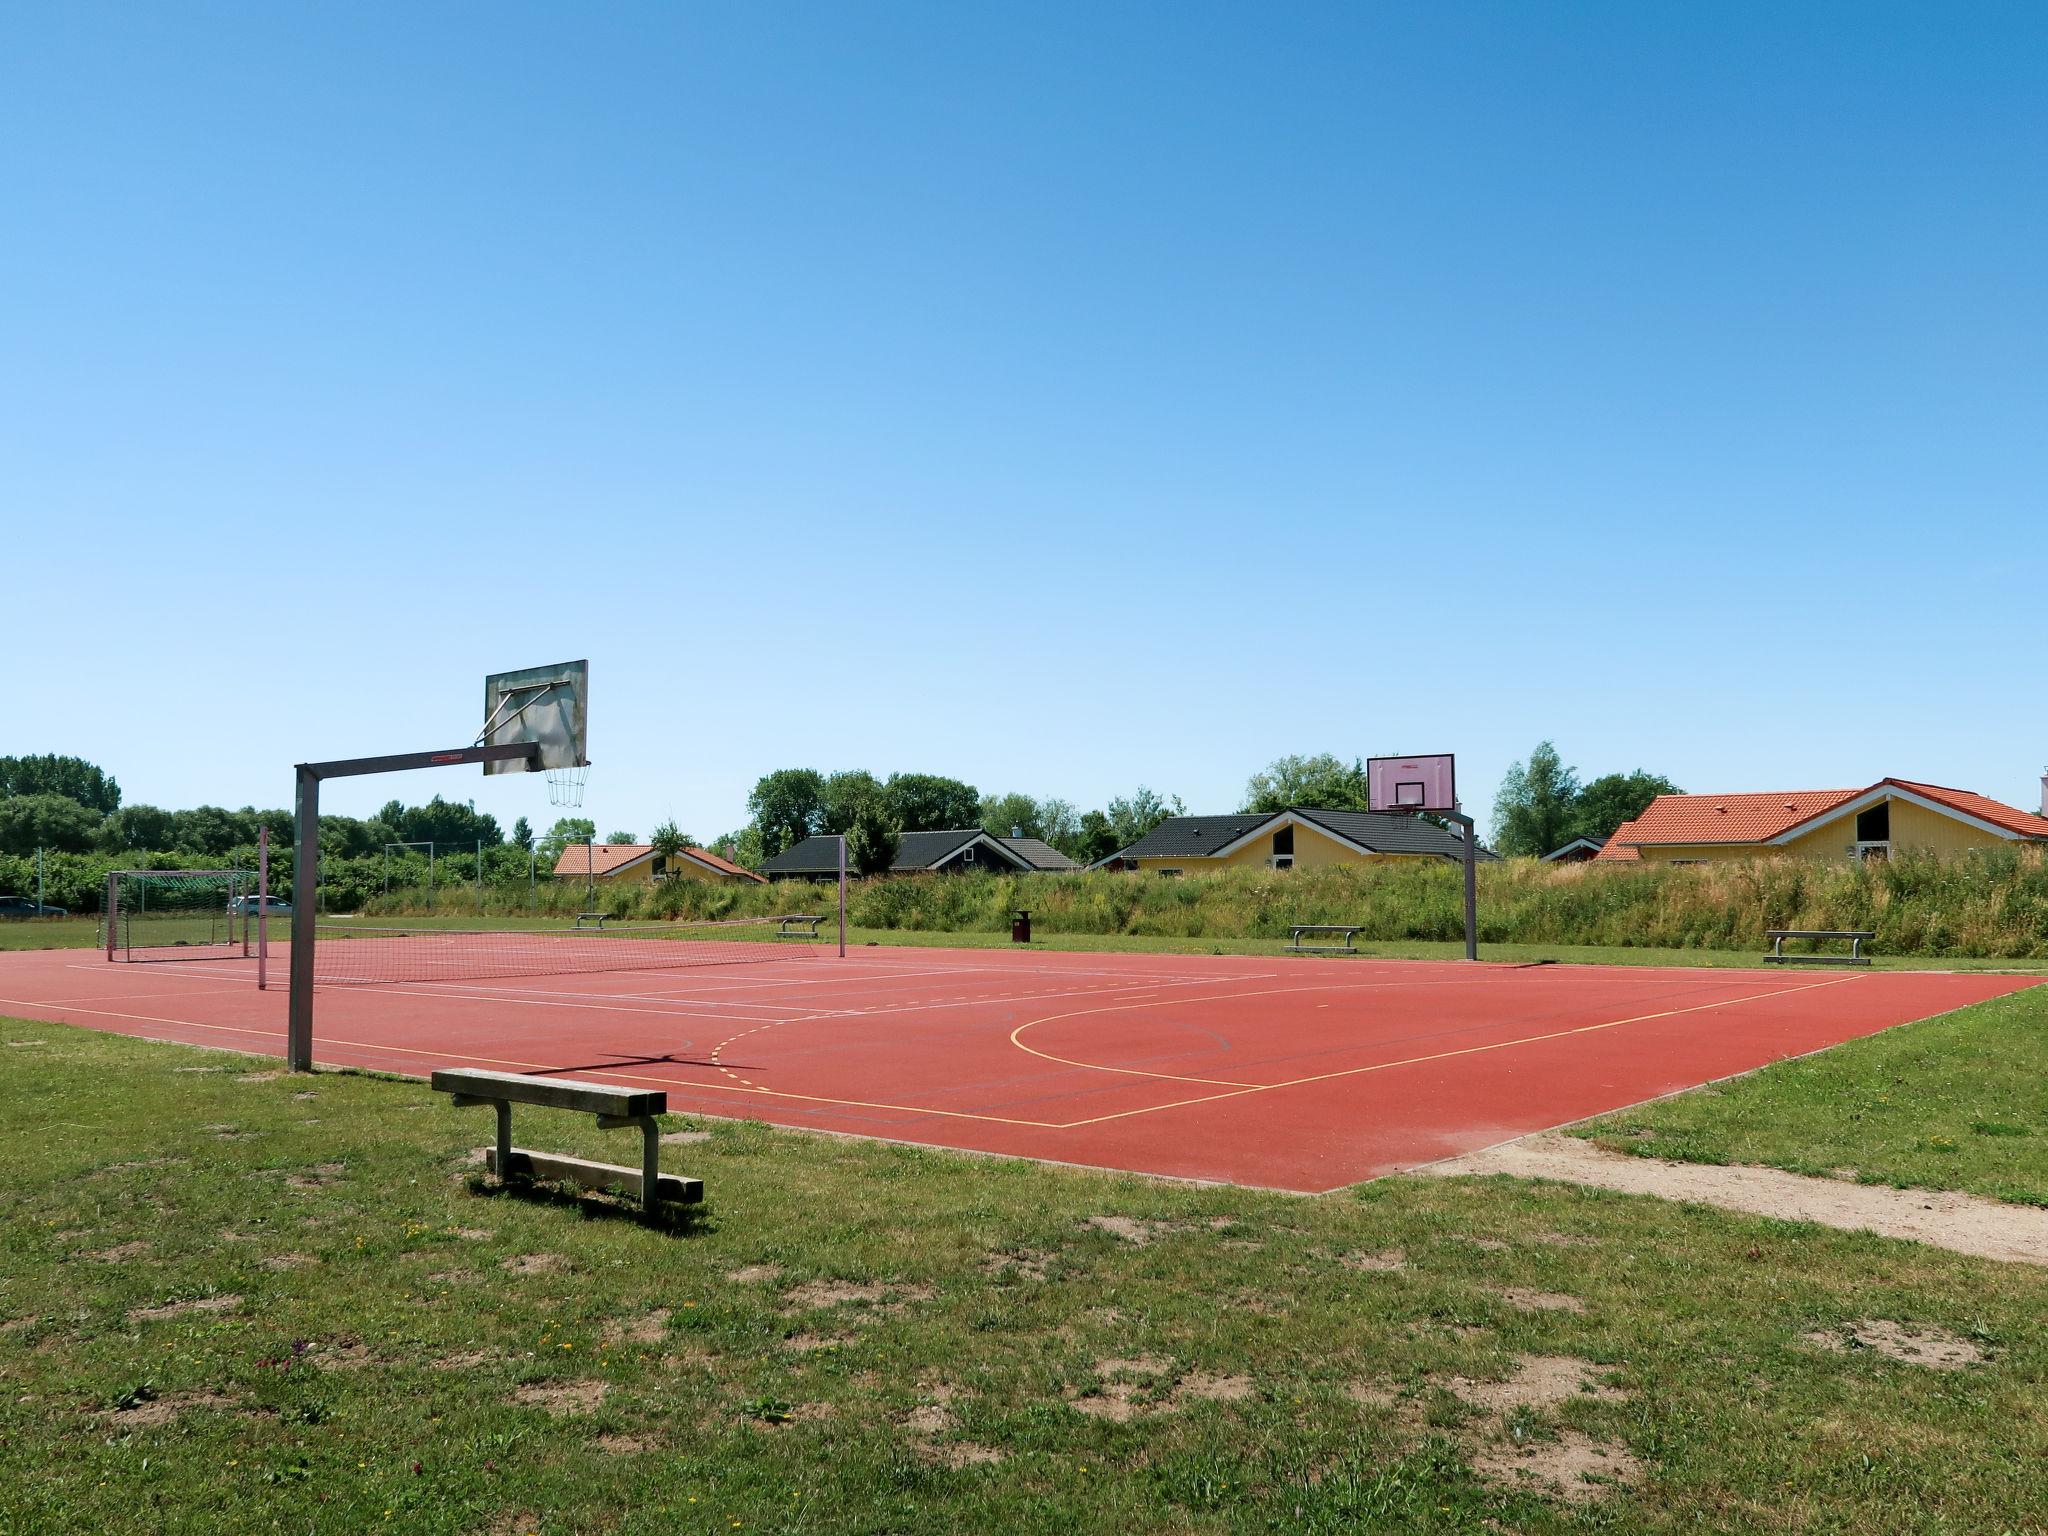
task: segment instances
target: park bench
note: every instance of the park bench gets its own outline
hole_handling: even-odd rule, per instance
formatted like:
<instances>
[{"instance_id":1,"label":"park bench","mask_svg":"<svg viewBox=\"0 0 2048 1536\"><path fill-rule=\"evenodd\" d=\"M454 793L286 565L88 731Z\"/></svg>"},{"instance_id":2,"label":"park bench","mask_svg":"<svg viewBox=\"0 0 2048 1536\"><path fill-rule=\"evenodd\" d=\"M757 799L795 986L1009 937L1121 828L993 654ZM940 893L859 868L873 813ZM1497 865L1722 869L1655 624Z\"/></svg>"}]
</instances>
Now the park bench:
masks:
<instances>
[{"instance_id":1,"label":"park bench","mask_svg":"<svg viewBox=\"0 0 2048 1536\"><path fill-rule=\"evenodd\" d=\"M573 925L576 929L593 928L602 930L609 914L602 912L584 912L578 914Z\"/></svg>"},{"instance_id":2,"label":"park bench","mask_svg":"<svg viewBox=\"0 0 2048 1536\"><path fill-rule=\"evenodd\" d=\"M823 920L823 915L788 915L778 918L777 938L816 938L819 926ZM809 925L807 929L800 929L797 925Z\"/></svg>"},{"instance_id":3,"label":"park bench","mask_svg":"<svg viewBox=\"0 0 2048 1536\"><path fill-rule=\"evenodd\" d=\"M507 1183L520 1179L562 1179L590 1189L621 1188L639 1197L649 1218L656 1216L661 1199L692 1204L702 1200L701 1180L662 1173L658 1165L659 1131L657 1117L667 1111L665 1092L566 1079L466 1068L448 1068L432 1072L431 1088L451 1094L455 1108L491 1104L497 1115L495 1147L486 1150L486 1167ZM602 1129L639 1128L644 1138L639 1169L514 1147L511 1143L511 1107L515 1103L590 1113Z\"/></svg>"},{"instance_id":4,"label":"park bench","mask_svg":"<svg viewBox=\"0 0 2048 1536\"><path fill-rule=\"evenodd\" d=\"M1326 954L1356 954L1354 940L1363 927L1347 925L1297 924L1290 928L1290 949L1296 952ZM1341 935L1341 944L1306 945L1302 942L1303 938L1312 935Z\"/></svg>"},{"instance_id":5,"label":"park bench","mask_svg":"<svg viewBox=\"0 0 2048 1536\"><path fill-rule=\"evenodd\" d=\"M1857 930L1767 930L1765 936L1772 941L1772 952L1764 957L1765 964L1823 964L1870 965L1870 959L1861 954L1861 943L1874 937L1874 932ZM1847 941L1851 947L1847 955L1836 953L1787 954L1783 947L1786 940L1831 941Z\"/></svg>"}]
</instances>

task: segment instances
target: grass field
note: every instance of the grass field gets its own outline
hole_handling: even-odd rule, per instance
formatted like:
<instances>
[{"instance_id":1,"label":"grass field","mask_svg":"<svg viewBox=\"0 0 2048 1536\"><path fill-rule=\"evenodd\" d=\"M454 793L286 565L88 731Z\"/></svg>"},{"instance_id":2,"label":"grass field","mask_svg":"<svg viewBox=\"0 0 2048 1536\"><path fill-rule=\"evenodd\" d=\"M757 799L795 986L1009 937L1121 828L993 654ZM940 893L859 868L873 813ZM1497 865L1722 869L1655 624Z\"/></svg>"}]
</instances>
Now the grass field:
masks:
<instances>
[{"instance_id":1,"label":"grass field","mask_svg":"<svg viewBox=\"0 0 2048 1536\"><path fill-rule=\"evenodd\" d=\"M1548 960L1566 963L1730 967L1757 966L1760 950L1565 945L1554 943L1490 943L1482 946L1481 960L1528 964ZM1032 948L1080 952L1284 955L1287 941L1270 939L1209 939L1127 934L1037 934ZM558 915L541 915L410 914L321 919L332 926L478 927L562 929L566 920ZM89 917L0 924L0 949L91 948L98 942L97 921ZM1007 933L932 931L849 927L849 943L971 949L1013 947ZM1877 956L1875 968L2048 972L2048 961L1896 956ZM1462 942L1360 940L1359 954L1380 957L1444 960L1463 957ZM288 938L289 918L273 918L273 938ZM770 940L773 931L763 930L750 936ZM821 932L829 939L834 933L829 919Z\"/></svg>"},{"instance_id":2,"label":"grass field","mask_svg":"<svg viewBox=\"0 0 2048 1536\"><path fill-rule=\"evenodd\" d=\"M1579 1130L1612 1149L1695 1162L1763 1164L1812 1175L1848 1175L1864 1182L1968 1191L2011 1201L2048 1206L2048 988L2035 988L1765 1069L1738 1080L1607 1117Z\"/></svg>"},{"instance_id":3,"label":"grass field","mask_svg":"<svg viewBox=\"0 0 2048 1536\"><path fill-rule=\"evenodd\" d=\"M349 1074L280 1078L263 1062L38 1024L1 1021L0 1118L12 1132L0 1179L0 1530L509 1532L1638 1531L2040 1532L2048 1428L2042 1274L1867 1237L1515 1180L1392 1180L1319 1200L1182 1186L715 1123L665 1157L707 1181L702 1214L661 1232L619 1217L603 1202L482 1195L468 1155L490 1124L410 1083ZM520 1133L535 1144L617 1157L623 1148L576 1117L534 1115ZM1925 1330L1973 1362L1944 1371L1887 1357L1883 1323Z\"/></svg>"}]
</instances>

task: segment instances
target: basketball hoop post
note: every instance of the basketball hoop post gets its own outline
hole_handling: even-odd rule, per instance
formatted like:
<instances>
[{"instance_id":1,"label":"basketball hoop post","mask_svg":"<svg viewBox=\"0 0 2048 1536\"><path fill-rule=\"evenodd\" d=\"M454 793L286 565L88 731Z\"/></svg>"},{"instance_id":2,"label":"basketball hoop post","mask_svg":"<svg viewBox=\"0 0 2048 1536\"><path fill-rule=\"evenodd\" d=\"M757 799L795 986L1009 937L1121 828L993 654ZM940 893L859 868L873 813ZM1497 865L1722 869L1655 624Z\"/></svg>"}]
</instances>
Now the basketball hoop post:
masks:
<instances>
[{"instance_id":1,"label":"basketball hoop post","mask_svg":"<svg viewBox=\"0 0 2048 1536\"><path fill-rule=\"evenodd\" d=\"M1435 816L1460 827L1463 833L1463 897L1466 959L1477 961L1476 882L1476 828L1473 818L1460 812L1455 786L1455 760L1453 754L1427 754L1403 758L1377 757L1368 760L1368 806L1371 811Z\"/></svg>"},{"instance_id":2,"label":"basketball hoop post","mask_svg":"<svg viewBox=\"0 0 2048 1536\"><path fill-rule=\"evenodd\" d=\"M843 959L846 952L847 904L847 837L842 833L837 839L838 885L838 956Z\"/></svg>"}]
</instances>

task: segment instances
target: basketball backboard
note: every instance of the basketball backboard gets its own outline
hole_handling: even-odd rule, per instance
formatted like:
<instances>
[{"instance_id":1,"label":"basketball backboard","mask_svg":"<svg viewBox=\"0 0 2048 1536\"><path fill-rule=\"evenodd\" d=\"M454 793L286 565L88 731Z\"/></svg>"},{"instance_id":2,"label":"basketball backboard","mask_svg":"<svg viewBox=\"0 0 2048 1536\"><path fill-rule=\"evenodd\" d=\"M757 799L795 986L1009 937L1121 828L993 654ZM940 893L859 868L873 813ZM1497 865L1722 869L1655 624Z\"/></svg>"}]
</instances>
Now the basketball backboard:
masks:
<instances>
[{"instance_id":1,"label":"basketball backboard","mask_svg":"<svg viewBox=\"0 0 2048 1536\"><path fill-rule=\"evenodd\" d=\"M587 660L496 673L486 678L485 723L479 745L498 746L535 742L541 748L537 759L490 761L483 765L487 774L587 767Z\"/></svg>"},{"instance_id":2,"label":"basketball backboard","mask_svg":"<svg viewBox=\"0 0 2048 1536\"><path fill-rule=\"evenodd\" d=\"M1368 807L1375 811L1446 814L1458 810L1455 786L1455 760L1451 753L1368 759Z\"/></svg>"}]
</instances>

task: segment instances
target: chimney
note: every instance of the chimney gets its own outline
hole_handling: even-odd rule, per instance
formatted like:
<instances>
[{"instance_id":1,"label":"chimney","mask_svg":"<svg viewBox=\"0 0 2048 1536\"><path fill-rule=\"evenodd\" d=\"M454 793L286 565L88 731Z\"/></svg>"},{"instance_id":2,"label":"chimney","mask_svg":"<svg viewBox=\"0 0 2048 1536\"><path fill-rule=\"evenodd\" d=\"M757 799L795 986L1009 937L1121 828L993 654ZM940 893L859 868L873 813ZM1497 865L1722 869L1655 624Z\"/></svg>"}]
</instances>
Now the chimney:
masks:
<instances>
[{"instance_id":1,"label":"chimney","mask_svg":"<svg viewBox=\"0 0 2048 1536\"><path fill-rule=\"evenodd\" d=\"M2048 772L2044 772L2041 779L2042 787L2042 814L2048 817Z\"/></svg>"},{"instance_id":2,"label":"chimney","mask_svg":"<svg viewBox=\"0 0 2048 1536\"><path fill-rule=\"evenodd\" d=\"M1013 823L1010 835L1014 840L1023 837L1021 826ZM2048 805L2048 775L2044 775L2044 805Z\"/></svg>"}]
</instances>

